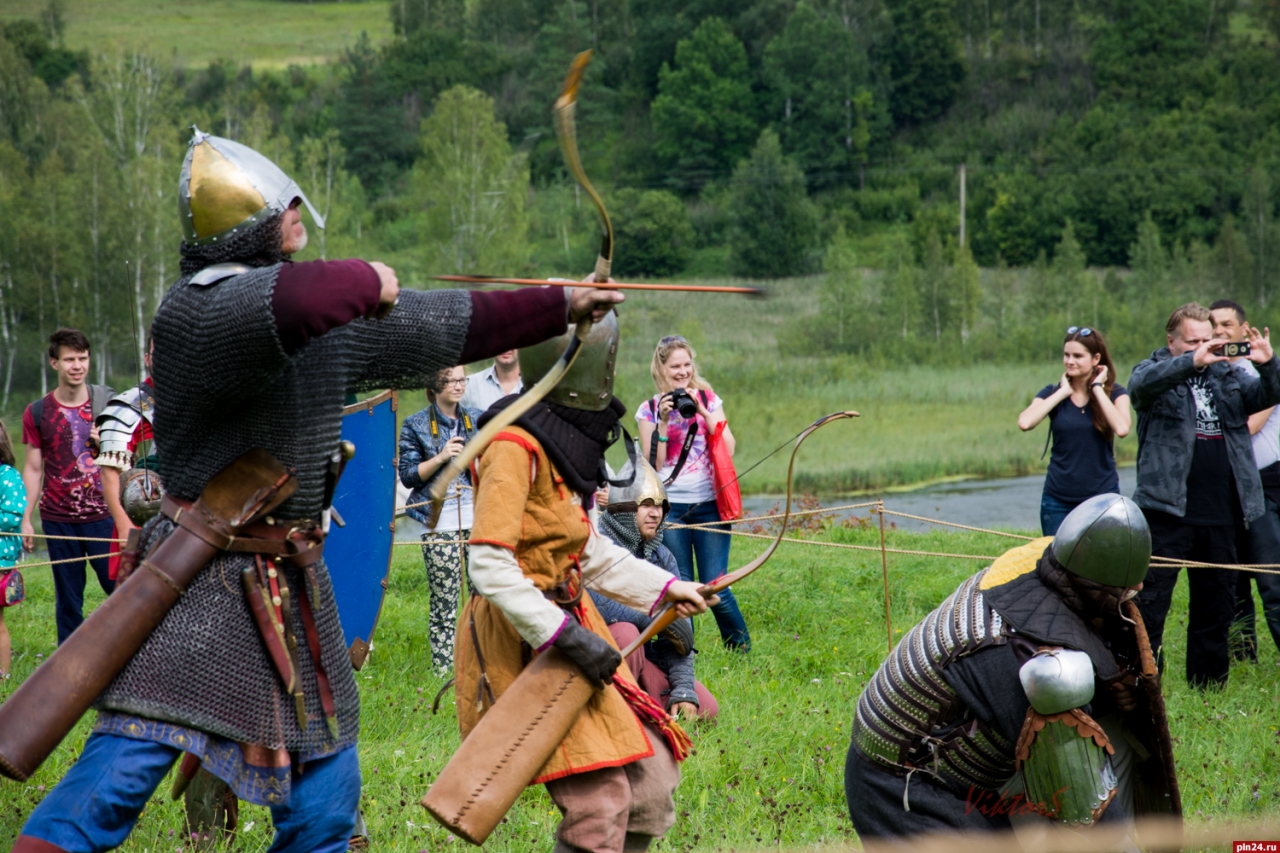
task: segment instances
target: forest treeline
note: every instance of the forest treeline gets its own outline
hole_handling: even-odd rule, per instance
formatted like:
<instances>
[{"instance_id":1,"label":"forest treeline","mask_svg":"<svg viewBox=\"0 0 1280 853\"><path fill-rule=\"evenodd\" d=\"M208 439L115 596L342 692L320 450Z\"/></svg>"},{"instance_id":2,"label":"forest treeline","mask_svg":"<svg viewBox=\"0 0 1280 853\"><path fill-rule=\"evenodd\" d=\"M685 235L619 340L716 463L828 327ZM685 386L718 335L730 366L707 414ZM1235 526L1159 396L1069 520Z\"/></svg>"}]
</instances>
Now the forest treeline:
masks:
<instances>
[{"instance_id":1,"label":"forest treeline","mask_svg":"<svg viewBox=\"0 0 1280 853\"><path fill-rule=\"evenodd\" d=\"M589 270L598 237L594 214L564 171L548 111L574 54L595 50L581 94L578 137L587 171L604 191L618 229L619 275L781 277L823 273L820 301L782 342L792 352L859 352L887 360L1022 359L1052 356L1057 325L1098 323L1129 352L1146 347L1177 299L1231 296L1263 312L1275 299L1279 235L1273 179L1280 156L1280 1L1211 0L389 0L394 37L383 45L362 37L329 64L273 70L220 62L194 69L173 64L164 51L94 54L65 48L66 12L53 0L41 16L5 24L0 35L0 407L47 382L38 343L56 324L79 324L94 340L98 380L135 372L140 334L177 270L176 174L192 125L254 145L289 169L330 221L306 256L384 256L416 284L431 272L545 273Z\"/></svg>"}]
</instances>

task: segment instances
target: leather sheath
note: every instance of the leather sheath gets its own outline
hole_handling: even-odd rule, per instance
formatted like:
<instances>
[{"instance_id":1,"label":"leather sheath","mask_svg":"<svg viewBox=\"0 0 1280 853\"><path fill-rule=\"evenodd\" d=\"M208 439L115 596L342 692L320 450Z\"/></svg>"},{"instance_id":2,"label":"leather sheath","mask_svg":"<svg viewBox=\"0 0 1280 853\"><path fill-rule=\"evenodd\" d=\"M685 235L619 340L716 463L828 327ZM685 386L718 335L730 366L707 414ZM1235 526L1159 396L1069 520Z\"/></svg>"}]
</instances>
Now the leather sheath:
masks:
<instances>
[{"instance_id":1,"label":"leather sheath","mask_svg":"<svg viewBox=\"0 0 1280 853\"><path fill-rule=\"evenodd\" d=\"M153 633L189 585L221 549L210 543L213 534L200 535L176 519L180 526L141 560L134 571L0 707L0 774L22 782L34 773ZM197 505L199 522L223 537L233 537L246 525L287 499L298 488L291 472L264 450L257 449L247 452L209 481Z\"/></svg>"},{"instance_id":2,"label":"leather sheath","mask_svg":"<svg viewBox=\"0 0 1280 853\"><path fill-rule=\"evenodd\" d=\"M484 716L460 746L422 800L423 807L444 827L472 844L481 846L566 736L595 691L586 676L565 654L553 647L535 657Z\"/></svg>"}]
</instances>

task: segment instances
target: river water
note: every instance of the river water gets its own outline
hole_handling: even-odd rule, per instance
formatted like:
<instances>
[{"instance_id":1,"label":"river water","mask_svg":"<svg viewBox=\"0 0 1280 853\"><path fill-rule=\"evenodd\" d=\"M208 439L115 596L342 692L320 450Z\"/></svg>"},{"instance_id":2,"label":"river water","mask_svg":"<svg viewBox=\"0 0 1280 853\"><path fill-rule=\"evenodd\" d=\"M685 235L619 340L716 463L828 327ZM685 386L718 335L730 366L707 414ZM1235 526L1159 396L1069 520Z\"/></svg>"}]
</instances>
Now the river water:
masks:
<instances>
[{"instance_id":1,"label":"river water","mask_svg":"<svg viewBox=\"0 0 1280 853\"><path fill-rule=\"evenodd\" d=\"M929 485L917 489L851 497L819 497L821 504L828 507L868 502L883 498L886 509L978 527L1038 532L1039 528L1039 510L1044 474L998 479L978 479ZM744 510L749 517L767 514L781 499L773 494L743 497ZM420 537L422 526L403 515L397 522L396 538L402 540L415 540ZM892 520L899 529L913 531L954 529L887 515L886 521ZM1136 476L1134 467L1126 467L1119 470L1122 495L1131 495L1136 485ZM836 518L868 514L867 508L834 514Z\"/></svg>"}]
</instances>

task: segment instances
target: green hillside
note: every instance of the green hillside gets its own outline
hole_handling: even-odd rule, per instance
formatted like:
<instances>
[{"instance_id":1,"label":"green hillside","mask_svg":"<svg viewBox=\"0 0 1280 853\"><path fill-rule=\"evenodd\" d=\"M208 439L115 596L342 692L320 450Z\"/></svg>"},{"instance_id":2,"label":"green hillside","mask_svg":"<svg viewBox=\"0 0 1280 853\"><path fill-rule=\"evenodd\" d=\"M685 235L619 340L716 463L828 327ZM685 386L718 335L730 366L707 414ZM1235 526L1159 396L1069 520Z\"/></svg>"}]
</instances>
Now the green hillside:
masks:
<instances>
[{"instance_id":1,"label":"green hillside","mask_svg":"<svg viewBox=\"0 0 1280 853\"><path fill-rule=\"evenodd\" d=\"M259 68L280 68L332 61L356 42L363 30L377 43L391 36L391 23L385 3L374 0L311 3L270 0L72 0L63 3L66 17L66 44L69 49L96 52L117 48L147 50L180 66L201 67L214 60L225 59ZM41 0L8 0L0 5L0 24L23 18L37 18L48 5Z\"/></svg>"}]
</instances>

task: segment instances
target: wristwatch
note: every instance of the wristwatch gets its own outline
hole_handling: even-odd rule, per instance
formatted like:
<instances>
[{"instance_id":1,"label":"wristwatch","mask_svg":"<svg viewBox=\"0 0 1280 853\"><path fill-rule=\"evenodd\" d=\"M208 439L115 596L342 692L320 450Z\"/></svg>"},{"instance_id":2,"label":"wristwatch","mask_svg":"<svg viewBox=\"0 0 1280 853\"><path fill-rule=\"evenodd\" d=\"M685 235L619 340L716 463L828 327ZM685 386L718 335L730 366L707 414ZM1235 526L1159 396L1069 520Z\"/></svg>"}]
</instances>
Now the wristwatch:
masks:
<instances>
[{"instance_id":1,"label":"wristwatch","mask_svg":"<svg viewBox=\"0 0 1280 853\"><path fill-rule=\"evenodd\" d=\"M1095 383L1091 383L1089 387L1092 388L1101 387L1105 387L1105 383L1101 382L1097 382Z\"/></svg>"}]
</instances>

